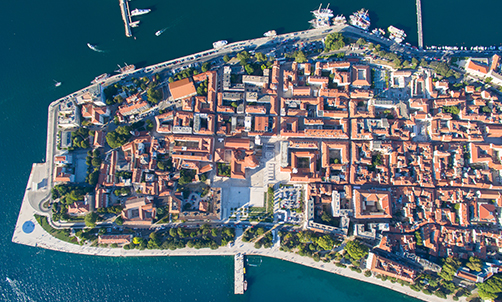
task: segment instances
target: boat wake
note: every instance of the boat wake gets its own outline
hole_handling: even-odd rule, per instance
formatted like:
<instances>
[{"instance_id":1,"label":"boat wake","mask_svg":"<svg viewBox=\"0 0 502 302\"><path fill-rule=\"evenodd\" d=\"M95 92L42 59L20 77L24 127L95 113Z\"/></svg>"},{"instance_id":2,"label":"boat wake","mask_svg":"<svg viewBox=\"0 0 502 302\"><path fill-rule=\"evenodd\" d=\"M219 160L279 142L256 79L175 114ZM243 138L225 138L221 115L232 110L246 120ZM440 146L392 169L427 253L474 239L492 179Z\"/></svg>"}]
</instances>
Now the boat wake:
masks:
<instances>
[{"instance_id":1,"label":"boat wake","mask_svg":"<svg viewBox=\"0 0 502 302\"><path fill-rule=\"evenodd\" d=\"M27 302L36 302L32 299L25 293L20 289L20 286L19 281L13 280L7 277L6 280L10 286L13 291L16 295L18 299L18 301Z\"/></svg>"},{"instance_id":2,"label":"boat wake","mask_svg":"<svg viewBox=\"0 0 502 302\"><path fill-rule=\"evenodd\" d=\"M93 45L89 43L87 43L87 46L92 50L96 52L104 53L105 52L104 50L100 50L96 45Z\"/></svg>"}]
</instances>

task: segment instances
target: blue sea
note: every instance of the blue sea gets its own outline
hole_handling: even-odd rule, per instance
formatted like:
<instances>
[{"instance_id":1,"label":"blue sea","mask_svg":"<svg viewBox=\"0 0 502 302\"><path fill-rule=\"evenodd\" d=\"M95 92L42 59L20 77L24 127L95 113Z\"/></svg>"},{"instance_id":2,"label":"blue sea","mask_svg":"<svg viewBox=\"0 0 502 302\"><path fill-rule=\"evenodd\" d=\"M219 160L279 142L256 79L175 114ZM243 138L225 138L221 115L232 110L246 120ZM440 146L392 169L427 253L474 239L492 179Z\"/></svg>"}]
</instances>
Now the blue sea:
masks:
<instances>
[{"instance_id":1,"label":"blue sea","mask_svg":"<svg viewBox=\"0 0 502 302\"><path fill-rule=\"evenodd\" d=\"M111 72L126 62L141 67L210 48L213 41L225 39L231 42L261 36L264 32L274 29L279 33L308 29L311 10L317 9L319 2L308 0L238 2L226 0L210 1L190 1L135 0L130 2L131 8L152 8L152 13L138 17L142 24L134 31L136 39L126 38L117 0L97 0L75 1L52 0L38 1L17 0L3 2L0 23L0 160L0 205L0 300L9 301L281 301L406 301L412 299L386 289L282 261L264 258L261 266L249 268L249 289L244 296L233 296L233 261L230 257L124 258L117 259L66 254L13 244L11 238L32 163L45 160L47 108L50 102L88 85L94 77L105 72ZM497 28L502 2L494 0L475 2L464 0L422 0L425 45L500 45L502 36ZM332 2L330 8L337 14L349 14L363 7L369 10L373 26L387 28L390 24L403 29L408 33L407 42L417 44L415 0L354 0ZM85 43L96 44L103 52L89 50ZM154 32L167 27L166 31L157 38ZM56 88L53 81L62 81L62 86Z\"/></svg>"}]
</instances>

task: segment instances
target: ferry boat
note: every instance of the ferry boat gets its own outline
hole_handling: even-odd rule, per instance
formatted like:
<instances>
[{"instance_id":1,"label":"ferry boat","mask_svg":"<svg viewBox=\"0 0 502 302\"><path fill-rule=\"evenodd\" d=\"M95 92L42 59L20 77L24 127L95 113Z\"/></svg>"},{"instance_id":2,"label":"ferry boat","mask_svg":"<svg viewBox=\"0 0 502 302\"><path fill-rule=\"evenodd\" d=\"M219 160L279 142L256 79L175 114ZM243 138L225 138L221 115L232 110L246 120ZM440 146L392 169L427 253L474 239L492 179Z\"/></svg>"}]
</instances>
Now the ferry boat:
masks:
<instances>
[{"instance_id":1,"label":"ferry boat","mask_svg":"<svg viewBox=\"0 0 502 302\"><path fill-rule=\"evenodd\" d=\"M388 30L390 34L389 38L393 40L398 43L402 43L406 36L405 32L402 30L395 27L391 25L391 26L388 27Z\"/></svg>"},{"instance_id":2,"label":"ferry boat","mask_svg":"<svg viewBox=\"0 0 502 302\"><path fill-rule=\"evenodd\" d=\"M137 16L145 14L147 14L152 10L150 9L139 9L137 8L131 11L131 16Z\"/></svg>"},{"instance_id":3,"label":"ferry boat","mask_svg":"<svg viewBox=\"0 0 502 302\"><path fill-rule=\"evenodd\" d=\"M126 62L124 67L122 67L119 65L118 64L119 69L115 70L115 72L120 73L124 73L132 71L136 69L135 65L134 64L128 65Z\"/></svg>"},{"instance_id":4,"label":"ferry boat","mask_svg":"<svg viewBox=\"0 0 502 302\"><path fill-rule=\"evenodd\" d=\"M336 24L346 24L346 17L342 15L337 15L334 20L333 23Z\"/></svg>"},{"instance_id":5,"label":"ferry boat","mask_svg":"<svg viewBox=\"0 0 502 302\"><path fill-rule=\"evenodd\" d=\"M96 77L91 83L94 84L98 83L105 80L109 77L109 74L105 73L103 74L102 74Z\"/></svg>"},{"instance_id":6,"label":"ferry boat","mask_svg":"<svg viewBox=\"0 0 502 302\"><path fill-rule=\"evenodd\" d=\"M213 43L213 48L217 49L220 48L221 48L228 44L228 41L224 40L219 40L221 41L217 41Z\"/></svg>"},{"instance_id":7,"label":"ferry boat","mask_svg":"<svg viewBox=\"0 0 502 302\"><path fill-rule=\"evenodd\" d=\"M167 30L167 28L163 28L165 29L162 29L156 32L155 34L156 36L160 36L163 32Z\"/></svg>"},{"instance_id":8,"label":"ferry boat","mask_svg":"<svg viewBox=\"0 0 502 302\"><path fill-rule=\"evenodd\" d=\"M277 34L275 30L270 30L263 34L263 36L267 37L276 36Z\"/></svg>"},{"instance_id":9,"label":"ferry boat","mask_svg":"<svg viewBox=\"0 0 502 302\"><path fill-rule=\"evenodd\" d=\"M311 12L314 16L316 18L308 22L311 23L314 28L318 28L329 27L331 24L331 19L334 15L333 16L333 11L329 9L329 3L326 8L322 9L322 2L318 10L312 11Z\"/></svg>"},{"instance_id":10,"label":"ferry boat","mask_svg":"<svg viewBox=\"0 0 502 302\"><path fill-rule=\"evenodd\" d=\"M350 24L356 27L367 31L371 24L369 16L368 11L363 8L363 9L360 10L354 13L350 16Z\"/></svg>"}]
</instances>

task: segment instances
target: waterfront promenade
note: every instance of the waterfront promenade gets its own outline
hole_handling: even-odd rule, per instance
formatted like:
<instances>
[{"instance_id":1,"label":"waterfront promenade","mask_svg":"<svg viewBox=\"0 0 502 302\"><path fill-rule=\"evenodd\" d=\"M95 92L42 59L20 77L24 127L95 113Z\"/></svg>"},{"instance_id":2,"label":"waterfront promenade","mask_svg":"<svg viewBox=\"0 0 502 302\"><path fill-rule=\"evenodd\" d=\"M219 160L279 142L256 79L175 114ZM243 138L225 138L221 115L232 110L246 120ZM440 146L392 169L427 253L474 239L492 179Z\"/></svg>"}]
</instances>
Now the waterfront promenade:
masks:
<instances>
[{"instance_id":1,"label":"waterfront promenade","mask_svg":"<svg viewBox=\"0 0 502 302\"><path fill-rule=\"evenodd\" d=\"M20 214L17 222L12 240L15 243L62 252L86 255L116 257L189 256L229 256L233 257L237 254L254 255L275 258L287 261L366 282L387 288L424 301L437 302L443 302L446 300L435 296L413 291L408 286L402 286L398 283L393 283L388 280L384 281L375 277L366 277L361 273L354 272L348 268L340 268L331 263L315 262L312 258L304 257L294 253L280 251L278 242L271 248L255 249L253 243L244 243L241 239L241 232L237 232L237 237L232 247L221 247L216 250L212 250L208 248L201 249L185 248L174 250L140 250L136 249L130 250L126 250L122 248L113 248L93 247L86 245L82 246L62 241L52 236L43 229L36 221L34 214L37 214L25 197L22 204ZM31 233L26 233L23 229L23 224L27 221L31 221L36 226ZM459 301L466 301L465 297L461 297Z\"/></svg>"}]
</instances>

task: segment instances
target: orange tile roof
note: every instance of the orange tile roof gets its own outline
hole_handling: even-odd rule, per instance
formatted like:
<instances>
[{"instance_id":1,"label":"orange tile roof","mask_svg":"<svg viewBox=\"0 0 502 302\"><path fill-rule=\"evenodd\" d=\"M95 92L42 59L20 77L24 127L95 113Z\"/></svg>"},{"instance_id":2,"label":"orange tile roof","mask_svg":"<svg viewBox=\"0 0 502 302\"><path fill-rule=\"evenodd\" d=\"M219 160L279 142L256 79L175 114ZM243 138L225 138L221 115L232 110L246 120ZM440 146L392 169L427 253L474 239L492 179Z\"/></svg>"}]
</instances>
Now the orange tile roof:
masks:
<instances>
[{"instance_id":1,"label":"orange tile roof","mask_svg":"<svg viewBox=\"0 0 502 302\"><path fill-rule=\"evenodd\" d=\"M172 96L174 100L180 99L196 95L197 93L194 85L190 78L186 78L181 80L170 83L169 84L169 88Z\"/></svg>"}]
</instances>

